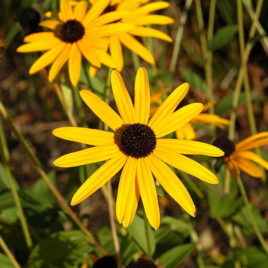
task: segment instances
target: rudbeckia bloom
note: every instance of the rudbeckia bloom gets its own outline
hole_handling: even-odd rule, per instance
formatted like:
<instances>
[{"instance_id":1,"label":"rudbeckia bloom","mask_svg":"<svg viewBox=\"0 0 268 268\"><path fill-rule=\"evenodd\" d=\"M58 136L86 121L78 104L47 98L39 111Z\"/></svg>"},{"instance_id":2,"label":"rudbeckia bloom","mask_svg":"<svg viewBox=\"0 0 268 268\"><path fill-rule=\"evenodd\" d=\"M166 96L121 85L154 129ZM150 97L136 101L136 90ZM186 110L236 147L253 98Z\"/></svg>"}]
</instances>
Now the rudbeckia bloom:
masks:
<instances>
[{"instance_id":1,"label":"rudbeckia bloom","mask_svg":"<svg viewBox=\"0 0 268 268\"><path fill-rule=\"evenodd\" d=\"M257 154L248 150L263 146L268 145L268 132L262 132L255 135L253 135L235 144L230 140L224 137L221 137L215 140L214 145L221 149L225 152L224 161L227 167L230 171L232 175L236 177L240 175L240 170L244 172L253 177L260 178L263 176L263 171L254 163L256 163L268 170L268 162L262 158Z\"/></svg>"},{"instance_id":2,"label":"rudbeckia bloom","mask_svg":"<svg viewBox=\"0 0 268 268\"><path fill-rule=\"evenodd\" d=\"M115 101L118 109L119 115L103 101L93 93L87 90L80 91L80 95L87 105L113 132L93 129L74 127L66 127L55 129L53 135L68 140L94 146L89 148L62 156L55 160L54 165L61 167L72 167L107 160L99 169L89 177L73 196L71 204L76 205L91 195L122 169L116 201L116 214L119 222L126 227L130 225L136 212L139 199L141 197L148 221L156 230L159 226L160 218L158 200L153 175L171 197L176 201L191 215L195 216L195 206L186 188L168 165L172 166L211 184L219 183L217 177L210 171L195 161L183 155L197 154L218 157L223 156L223 151L212 145L194 141L171 139L164 139L163 137L175 131L178 126L183 125L189 121L202 111L203 105L199 103L189 104L174 112L178 104L184 97L188 91L189 85L185 83L175 89L149 121L150 107L150 91L147 73L143 67L136 72L134 106L118 70L114 70L111 75L111 83Z\"/></svg>"},{"instance_id":3,"label":"rudbeckia bloom","mask_svg":"<svg viewBox=\"0 0 268 268\"><path fill-rule=\"evenodd\" d=\"M37 33L29 35L24 38L25 44L19 47L16 51L24 53L39 51L46 51L42 56L37 59L31 67L29 73L34 74L52 63L49 73L49 81L53 81L65 63L68 61L69 76L72 84L76 85L80 77L82 55L86 58L90 64L99 67L103 64L112 68L116 68L116 65L111 57L107 52L108 46L108 41L107 36L121 32L133 27L122 23L110 23L122 17L122 12L111 12L101 16L101 14L109 4L110 0L100 0L88 10L86 1L82 1L74 5L73 1L65 0L60 0L60 11L57 19L47 20L40 22L41 26L48 28L53 31Z\"/></svg>"},{"instance_id":4,"label":"rudbeckia bloom","mask_svg":"<svg viewBox=\"0 0 268 268\"><path fill-rule=\"evenodd\" d=\"M172 18L163 15L149 14L152 12L163 9L167 8L170 4L164 1L160 1L152 3L146 3L149 1L135 0L116 0L111 2L112 7L117 11L122 11L126 12L124 16L122 16L121 22L128 24L133 26L133 28L127 31L121 33L115 34L110 36L109 41L109 48L111 55L113 59L117 64L117 68L120 72L124 65L123 51L122 46L126 47L142 58L144 60L151 64L155 64L154 58L152 54L141 42L137 40L134 36L141 37L151 37L161 39L170 43L172 40L168 35L164 33L159 30L149 27L149 25L166 25L174 22ZM101 0L91 0L90 2L96 3ZM96 70L91 70L92 75Z\"/></svg>"},{"instance_id":5,"label":"rudbeckia bloom","mask_svg":"<svg viewBox=\"0 0 268 268\"><path fill-rule=\"evenodd\" d=\"M194 118L189 122L183 126L182 126L176 130L176 135L178 139L183 139L192 140L196 138L196 134L195 130L192 125L192 123L203 125L214 125L220 128L224 128L224 126L228 125L230 121L219 116L214 114L204 113L200 113ZM153 94L152 93L151 100L151 104L155 105L155 107L151 110L152 114L153 114L159 105L163 102L161 98L161 93L163 94L167 92L167 89L164 89L160 91ZM207 111L210 106L215 104L211 103L206 104L208 105L204 105L204 107L203 111ZM178 108L189 103L185 100L178 105Z\"/></svg>"}]
</instances>

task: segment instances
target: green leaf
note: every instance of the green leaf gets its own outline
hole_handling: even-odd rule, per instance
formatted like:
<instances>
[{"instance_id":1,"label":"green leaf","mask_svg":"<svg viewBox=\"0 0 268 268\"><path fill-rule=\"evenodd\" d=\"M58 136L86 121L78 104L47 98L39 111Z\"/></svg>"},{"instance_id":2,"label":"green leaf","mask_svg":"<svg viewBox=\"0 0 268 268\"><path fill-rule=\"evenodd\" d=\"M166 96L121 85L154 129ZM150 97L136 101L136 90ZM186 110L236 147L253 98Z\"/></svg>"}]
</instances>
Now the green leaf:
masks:
<instances>
[{"instance_id":1,"label":"green leaf","mask_svg":"<svg viewBox=\"0 0 268 268\"><path fill-rule=\"evenodd\" d=\"M242 207L238 213L232 217L233 220L243 228L245 233L249 234L253 232L254 231L246 207ZM261 215L259 211L256 207L251 204L250 205L254 219L261 231L263 231L267 232L268 230L268 221L264 219Z\"/></svg>"},{"instance_id":2,"label":"green leaf","mask_svg":"<svg viewBox=\"0 0 268 268\"><path fill-rule=\"evenodd\" d=\"M179 219L168 216L164 217L163 218L161 221L162 226L163 225L167 224L171 230L183 233L189 233L189 232L192 227L192 223L188 221L186 221Z\"/></svg>"},{"instance_id":3,"label":"green leaf","mask_svg":"<svg viewBox=\"0 0 268 268\"><path fill-rule=\"evenodd\" d=\"M181 68L180 71L182 75L182 76L186 82L190 83L190 85L194 87L204 93L206 93L206 85L204 79L198 74L192 70L188 69Z\"/></svg>"},{"instance_id":4,"label":"green leaf","mask_svg":"<svg viewBox=\"0 0 268 268\"><path fill-rule=\"evenodd\" d=\"M225 112L232 110L232 102L234 95L233 93L230 93L227 95L222 99L220 101L215 108L216 115L217 114L221 115ZM245 93L241 92L240 94L238 107L239 107L245 103Z\"/></svg>"},{"instance_id":5,"label":"green leaf","mask_svg":"<svg viewBox=\"0 0 268 268\"><path fill-rule=\"evenodd\" d=\"M148 246L146 238L145 227L144 220L140 217L136 215L133 222L129 228L128 227L128 231L132 238L135 242L137 245L142 251L143 252L148 254ZM151 227L149 225L149 236L150 244L151 254L153 254L155 250L155 234Z\"/></svg>"},{"instance_id":6,"label":"green leaf","mask_svg":"<svg viewBox=\"0 0 268 268\"><path fill-rule=\"evenodd\" d=\"M130 263L133 259L133 256L137 254L141 253L141 251L133 240L130 235L127 235L123 237L121 243L120 241L121 252L122 262L126 265Z\"/></svg>"},{"instance_id":7,"label":"green leaf","mask_svg":"<svg viewBox=\"0 0 268 268\"><path fill-rule=\"evenodd\" d=\"M189 243L189 244L180 245L176 247L175 247L161 255L159 259L159 263L163 265L164 267L169 268L173 268L180 264L191 252L194 248L194 245Z\"/></svg>"},{"instance_id":8,"label":"green leaf","mask_svg":"<svg viewBox=\"0 0 268 268\"><path fill-rule=\"evenodd\" d=\"M232 183L229 194L225 194L213 187L208 187L207 189L209 206L210 208L211 217L216 219L219 218L229 217L239 210L243 203L242 199L238 197L238 190L235 183Z\"/></svg>"},{"instance_id":9,"label":"green leaf","mask_svg":"<svg viewBox=\"0 0 268 268\"><path fill-rule=\"evenodd\" d=\"M26 194L35 200L38 201L38 205L42 206L43 207L52 207L55 199L51 191L48 187L45 181L41 178L39 178L35 183L23 191L26 193ZM55 172L53 171L48 173L48 176L50 180L54 185L55 183Z\"/></svg>"},{"instance_id":10,"label":"green leaf","mask_svg":"<svg viewBox=\"0 0 268 268\"><path fill-rule=\"evenodd\" d=\"M234 23L236 19L235 6L235 1L222 0L218 0L216 1L217 5L217 9L219 10L219 13L227 24L232 24Z\"/></svg>"},{"instance_id":11,"label":"green leaf","mask_svg":"<svg viewBox=\"0 0 268 268\"><path fill-rule=\"evenodd\" d=\"M211 50L215 50L220 48L227 44L234 36L237 32L238 28L237 29L237 25L233 24L231 25L225 26L219 29L215 34L213 38L208 44L208 49Z\"/></svg>"},{"instance_id":12,"label":"green leaf","mask_svg":"<svg viewBox=\"0 0 268 268\"><path fill-rule=\"evenodd\" d=\"M15 267L7 256L3 255L0 253L0 267L7 268L13 268Z\"/></svg>"},{"instance_id":13,"label":"green leaf","mask_svg":"<svg viewBox=\"0 0 268 268\"><path fill-rule=\"evenodd\" d=\"M248 248L239 249L232 251L229 255L227 259L227 261L224 265L224 267L234 267L230 264L234 265L232 264L236 261L240 261L241 267L252 268L265 268L267 267L268 259L268 255L260 249L256 247L246 247Z\"/></svg>"},{"instance_id":14,"label":"green leaf","mask_svg":"<svg viewBox=\"0 0 268 268\"><path fill-rule=\"evenodd\" d=\"M107 227L109 226L105 226L99 230L97 234L98 240L99 240L101 245L111 254L113 254L115 252L113 240L112 234L110 228Z\"/></svg>"},{"instance_id":15,"label":"green leaf","mask_svg":"<svg viewBox=\"0 0 268 268\"><path fill-rule=\"evenodd\" d=\"M87 237L83 233L79 231L73 230L75 231L62 231L51 235L46 239L43 240L33 248L29 258L28 267L35 268L59 268L57 267L72 268L81 267L81 264L88 259L88 252L92 251L93 247L89 245Z\"/></svg>"}]
</instances>

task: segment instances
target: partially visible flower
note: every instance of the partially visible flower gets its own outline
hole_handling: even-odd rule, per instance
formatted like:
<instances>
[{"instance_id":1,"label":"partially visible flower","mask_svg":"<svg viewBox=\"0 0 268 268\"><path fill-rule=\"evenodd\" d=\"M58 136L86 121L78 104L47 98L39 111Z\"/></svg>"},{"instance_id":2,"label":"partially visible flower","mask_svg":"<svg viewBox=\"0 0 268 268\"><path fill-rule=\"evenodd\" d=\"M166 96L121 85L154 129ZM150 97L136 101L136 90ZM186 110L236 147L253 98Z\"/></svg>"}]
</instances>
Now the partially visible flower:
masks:
<instances>
[{"instance_id":1,"label":"partially visible flower","mask_svg":"<svg viewBox=\"0 0 268 268\"><path fill-rule=\"evenodd\" d=\"M82 55L86 58L92 66L100 67L103 64L112 68L115 68L117 64L107 52L108 46L108 36L129 30L132 26L121 23L112 23L122 17L122 12L112 12L101 15L102 13L109 4L110 0L100 0L88 10L87 6L87 2L83 1L79 2L74 6L73 1L65 0L60 0L60 10L57 18L43 21L39 24L51 30L48 32L37 33L29 35L24 38L25 44L19 47L16 51L24 53L39 51L47 51L40 57L39 57L31 67L29 73L34 74L52 63L48 77L49 81L53 81L68 60L68 67L70 80L73 85L76 85L80 77Z\"/></svg>"},{"instance_id":2,"label":"partially visible flower","mask_svg":"<svg viewBox=\"0 0 268 268\"><path fill-rule=\"evenodd\" d=\"M35 9L29 6L24 8L20 11L20 13L18 19L19 22L23 28L25 32L25 35L37 32L39 32L42 30L40 26L39 25L41 18L41 17L38 11Z\"/></svg>"},{"instance_id":3,"label":"partially visible flower","mask_svg":"<svg viewBox=\"0 0 268 268\"><path fill-rule=\"evenodd\" d=\"M220 128L225 128L223 127L229 124L229 120L223 118L219 116L214 114L204 113L200 113L188 123L182 126L176 130L176 135L178 139L183 139L192 140L196 138L196 133L192 125L192 123L194 123L202 125L214 125ZM168 91L166 90L168 89L163 89L158 92L154 93L151 97L151 104L155 105L154 106L151 110L152 115L153 114L159 105L163 102L161 98L161 95ZM215 103L207 103L204 107L203 111L205 111ZM183 100L183 105L188 104L187 100ZM182 103L181 103L178 108L181 107Z\"/></svg>"},{"instance_id":4,"label":"partially visible flower","mask_svg":"<svg viewBox=\"0 0 268 268\"><path fill-rule=\"evenodd\" d=\"M175 108L188 92L189 86L186 82L175 89L149 120L150 108L150 93L148 77L145 68L139 68L135 82L135 95L133 104L119 72L113 71L111 75L111 83L114 97L120 116L103 101L89 90L81 90L80 95L89 108L111 128L113 132L94 129L74 127L65 127L56 129L52 132L57 137L94 146L83 150L65 155L55 160L54 165L61 167L73 167L108 160L84 182L72 198L71 204L76 205L84 200L100 188L118 172L122 169L119 185L116 204L116 214L119 222L126 227L130 225L136 213L139 197L141 196L146 215L150 224L157 230L160 223L160 217L158 201L153 175L172 198L177 202L191 215L195 216L195 206L186 188L180 180L168 165L190 174L202 180L212 184L218 183L217 177L210 171L195 161L183 155L197 154L218 157L223 156L223 151L212 145L194 141L171 139L164 139L163 137L175 131L178 126L185 124L202 111L203 105L199 103L193 103L185 106L174 112Z\"/></svg>"},{"instance_id":5,"label":"partially visible flower","mask_svg":"<svg viewBox=\"0 0 268 268\"><path fill-rule=\"evenodd\" d=\"M172 40L168 35L161 31L148 26L155 24L156 25L165 25L173 23L173 19L167 16L162 15L150 14L155 11L167 8L170 4L164 1L160 1L151 3L148 3L148 1L140 0L114 0L111 4L116 11L123 11L127 13L122 17L121 22L132 25L134 27L126 32L112 35L109 39L109 49L112 57L117 64L117 68L120 72L124 66L124 62L122 45L126 47L142 58L144 60L151 64L155 64L154 56L152 54L142 43L135 38L135 36L140 37L152 37L164 40L164 41L171 42ZM92 68L91 73L93 74L97 71ZM101 0L90 1L95 3Z\"/></svg>"},{"instance_id":6,"label":"partially visible flower","mask_svg":"<svg viewBox=\"0 0 268 268\"><path fill-rule=\"evenodd\" d=\"M215 140L214 145L221 149L225 152L224 161L227 167L230 171L232 175L236 177L240 175L240 170L248 174L253 177L260 178L263 176L263 171L254 163L256 163L268 170L268 162L262 158L257 154L248 150L263 146L268 145L268 132L262 132L251 136L241 141L236 144L231 141L225 137L221 137Z\"/></svg>"}]
</instances>

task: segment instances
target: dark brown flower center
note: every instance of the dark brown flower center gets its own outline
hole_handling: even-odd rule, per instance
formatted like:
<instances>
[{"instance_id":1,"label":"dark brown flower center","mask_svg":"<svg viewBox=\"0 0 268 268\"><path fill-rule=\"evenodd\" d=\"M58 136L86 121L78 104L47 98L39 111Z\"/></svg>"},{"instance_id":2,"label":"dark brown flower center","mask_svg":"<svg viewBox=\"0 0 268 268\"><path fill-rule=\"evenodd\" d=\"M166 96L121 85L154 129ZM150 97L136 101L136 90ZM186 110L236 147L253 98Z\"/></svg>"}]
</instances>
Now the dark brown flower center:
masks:
<instances>
[{"instance_id":1,"label":"dark brown flower center","mask_svg":"<svg viewBox=\"0 0 268 268\"><path fill-rule=\"evenodd\" d=\"M219 148L224 151L225 155L223 156L227 157L231 155L235 150L235 145L232 141L225 137L221 137L217 138L214 142L213 145Z\"/></svg>"},{"instance_id":2,"label":"dark brown flower center","mask_svg":"<svg viewBox=\"0 0 268 268\"><path fill-rule=\"evenodd\" d=\"M79 40L84 36L85 32L84 26L78 21L76 20L68 20L68 21L61 25L60 25L58 30L56 34L62 41L69 43L73 43Z\"/></svg>"},{"instance_id":3,"label":"dark brown flower center","mask_svg":"<svg viewBox=\"0 0 268 268\"><path fill-rule=\"evenodd\" d=\"M121 135L120 144L120 148L125 155L137 158L142 158L147 156L154 151L154 150L156 146L156 139L155 135L153 131L149 126L143 124L135 123L137 124L132 124L127 126L123 131Z\"/></svg>"}]
</instances>

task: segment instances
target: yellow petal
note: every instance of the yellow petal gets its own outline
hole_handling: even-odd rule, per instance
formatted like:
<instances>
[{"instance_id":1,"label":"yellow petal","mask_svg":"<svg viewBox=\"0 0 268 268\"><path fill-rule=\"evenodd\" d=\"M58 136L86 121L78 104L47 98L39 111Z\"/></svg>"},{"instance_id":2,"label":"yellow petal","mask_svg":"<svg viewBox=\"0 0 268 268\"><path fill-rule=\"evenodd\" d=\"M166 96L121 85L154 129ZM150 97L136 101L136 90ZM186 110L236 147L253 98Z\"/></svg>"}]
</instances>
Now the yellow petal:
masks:
<instances>
[{"instance_id":1,"label":"yellow petal","mask_svg":"<svg viewBox=\"0 0 268 268\"><path fill-rule=\"evenodd\" d=\"M194 154L199 155L203 155L215 157L220 157L224 155L224 153L222 150L215 146L201 142L188 140L168 139L159 139L158 138L157 143L161 148L165 148L166 150L170 150L176 153L181 154L192 155Z\"/></svg>"},{"instance_id":2,"label":"yellow petal","mask_svg":"<svg viewBox=\"0 0 268 268\"><path fill-rule=\"evenodd\" d=\"M60 11L59 16L62 21L66 21L74 18L72 10L70 3L70 1L68 0L60 0Z\"/></svg>"},{"instance_id":3,"label":"yellow petal","mask_svg":"<svg viewBox=\"0 0 268 268\"><path fill-rule=\"evenodd\" d=\"M166 8L170 5L168 2L160 1L159 2L151 3L138 8L135 10L129 13L128 18L132 17L136 17L138 16L147 14L154 11Z\"/></svg>"},{"instance_id":4,"label":"yellow petal","mask_svg":"<svg viewBox=\"0 0 268 268\"><path fill-rule=\"evenodd\" d=\"M96 19L93 24L95 26L99 26L113 22L121 19L124 15L125 15L129 13L125 11L112 11L114 12L109 12L97 18Z\"/></svg>"},{"instance_id":5,"label":"yellow petal","mask_svg":"<svg viewBox=\"0 0 268 268\"><path fill-rule=\"evenodd\" d=\"M262 132L257 134L256 134L249 137L236 144L236 148L238 151L242 150L246 150L251 149L256 147L261 146L268 144L268 132Z\"/></svg>"},{"instance_id":6,"label":"yellow petal","mask_svg":"<svg viewBox=\"0 0 268 268\"><path fill-rule=\"evenodd\" d=\"M135 111L130 97L119 72L115 70L113 70L111 76L111 82L113 93L117 107L122 119L123 119L124 123L129 124L137 123L137 119Z\"/></svg>"},{"instance_id":7,"label":"yellow petal","mask_svg":"<svg viewBox=\"0 0 268 268\"><path fill-rule=\"evenodd\" d=\"M158 229L160 222L160 215L158 201L154 180L151 172L149 163L147 158L139 158L141 159L137 159L137 179L140 193L144 208L147 219L150 224L154 229Z\"/></svg>"},{"instance_id":8,"label":"yellow petal","mask_svg":"<svg viewBox=\"0 0 268 268\"><path fill-rule=\"evenodd\" d=\"M56 59L53 63L51 67L49 72L49 76L48 78L50 82L54 80L63 66L67 61L70 53L71 44L66 44L65 49L63 49L59 56Z\"/></svg>"},{"instance_id":9,"label":"yellow petal","mask_svg":"<svg viewBox=\"0 0 268 268\"><path fill-rule=\"evenodd\" d=\"M175 112L167 118L163 119L162 122L158 123L153 129L155 133L157 138L159 138L173 132L190 121L198 114L203 110L203 105L200 103L194 103L186 105Z\"/></svg>"},{"instance_id":10,"label":"yellow petal","mask_svg":"<svg viewBox=\"0 0 268 268\"><path fill-rule=\"evenodd\" d=\"M176 130L176 137L179 139L183 139L192 140L196 138L195 130L194 129L191 124L192 123L188 123Z\"/></svg>"},{"instance_id":11,"label":"yellow petal","mask_svg":"<svg viewBox=\"0 0 268 268\"><path fill-rule=\"evenodd\" d=\"M115 143L114 137L114 133L96 129L85 128L79 127L61 127L53 130L51 133L57 137L67 140L84 144L98 146L106 145L110 145Z\"/></svg>"},{"instance_id":12,"label":"yellow petal","mask_svg":"<svg viewBox=\"0 0 268 268\"><path fill-rule=\"evenodd\" d=\"M201 113L195 117L192 121L192 122L204 124L214 124L219 127L224 127L224 125L229 125L230 123L230 121L218 116L213 114Z\"/></svg>"},{"instance_id":13,"label":"yellow petal","mask_svg":"<svg viewBox=\"0 0 268 268\"><path fill-rule=\"evenodd\" d=\"M17 48L17 52L26 53L30 52L43 51L51 49L58 45L62 43L58 38L52 37L47 40L40 41L36 42L33 42L22 45L21 46Z\"/></svg>"},{"instance_id":14,"label":"yellow petal","mask_svg":"<svg viewBox=\"0 0 268 268\"><path fill-rule=\"evenodd\" d=\"M243 158L254 161L255 162L259 164L265 168L268 169L268 161L267 161L262 158L257 154L249 151L244 151L240 152L235 152L235 156L240 157L238 158Z\"/></svg>"},{"instance_id":15,"label":"yellow petal","mask_svg":"<svg viewBox=\"0 0 268 268\"><path fill-rule=\"evenodd\" d=\"M96 49L91 50L94 52L100 61L102 63L107 66L111 68L116 68L116 64L113 62L113 58L106 52L104 50Z\"/></svg>"},{"instance_id":16,"label":"yellow petal","mask_svg":"<svg viewBox=\"0 0 268 268\"><path fill-rule=\"evenodd\" d=\"M149 158L149 159L151 163L151 169L155 177L159 182L166 192L180 205L181 205L184 210L192 216L195 216L195 210L196 212L195 206L190 195L185 187L178 177L175 174L166 164L153 155L152 154Z\"/></svg>"},{"instance_id":17,"label":"yellow petal","mask_svg":"<svg viewBox=\"0 0 268 268\"><path fill-rule=\"evenodd\" d=\"M126 33L123 33L118 36L122 44L126 46L129 49L151 64L155 64L155 62L153 56L149 50L145 47L138 41L130 35Z\"/></svg>"},{"instance_id":18,"label":"yellow petal","mask_svg":"<svg viewBox=\"0 0 268 268\"><path fill-rule=\"evenodd\" d=\"M261 169L250 161L243 158L237 157L236 160L235 160L238 165L239 168L246 173L253 177L260 178L264 175Z\"/></svg>"},{"instance_id":19,"label":"yellow petal","mask_svg":"<svg viewBox=\"0 0 268 268\"><path fill-rule=\"evenodd\" d=\"M116 204L116 212L117 218L120 223L123 223L124 227L128 227L132 223L138 204L139 197L139 193L136 181L137 160L133 158L129 157L125 164L124 168L123 168L119 183Z\"/></svg>"},{"instance_id":20,"label":"yellow petal","mask_svg":"<svg viewBox=\"0 0 268 268\"><path fill-rule=\"evenodd\" d=\"M29 71L30 74L33 74L39 71L48 65L51 64L60 53L62 51L63 51L66 46L66 44L62 43L61 44L43 54L42 56L37 59L31 67Z\"/></svg>"},{"instance_id":21,"label":"yellow petal","mask_svg":"<svg viewBox=\"0 0 268 268\"><path fill-rule=\"evenodd\" d=\"M107 51L108 47L108 39L105 37L101 37L97 36L94 34L89 30L88 29L84 36L82 40L81 38L81 41L85 42L87 46L91 48L95 48Z\"/></svg>"},{"instance_id":22,"label":"yellow petal","mask_svg":"<svg viewBox=\"0 0 268 268\"><path fill-rule=\"evenodd\" d=\"M133 18L125 20L124 21L130 24L135 25L149 25L151 24L164 25L173 23L175 21L171 18L166 16L160 15L144 15L146 16L136 17L138 18Z\"/></svg>"},{"instance_id":23,"label":"yellow petal","mask_svg":"<svg viewBox=\"0 0 268 268\"><path fill-rule=\"evenodd\" d=\"M149 116L150 110L150 92L148 76L147 72L145 68L139 68L136 76L135 85L135 109L137 117L137 122L143 124L147 124Z\"/></svg>"},{"instance_id":24,"label":"yellow petal","mask_svg":"<svg viewBox=\"0 0 268 268\"><path fill-rule=\"evenodd\" d=\"M33 42L46 41L52 38L55 38L55 36L53 32L38 32L40 33L35 33L28 35L24 38L24 42Z\"/></svg>"},{"instance_id":25,"label":"yellow petal","mask_svg":"<svg viewBox=\"0 0 268 268\"><path fill-rule=\"evenodd\" d=\"M59 21L57 20L44 20L40 22L39 25L43 27L45 27L49 29L53 30L59 25ZM54 33L53 34L54 36Z\"/></svg>"},{"instance_id":26,"label":"yellow petal","mask_svg":"<svg viewBox=\"0 0 268 268\"><path fill-rule=\"evenodd\" d=\"M83 55L89 62L90 63L96 66L96 67L100 67L101 65L100 61L97 56L92 49L90 45L90 44L87 43L86 40L81 40L77 42L77 44L80 50Z\"/></svg>"},{"instance_id":27,"label":"yellow petal","mask_svg":"<svg viewBox=\"0 0 268 268\"><path fill-rule=\"evenodd\" d=\"M161 105L155 113L149 122L149 125L152 129L156 126L171 115L177 106L185 96L187 93L189 89L189 84L187 83L183 83L183 84L176 88Z\"/></svg>"},{"instance_id":28,"label":"yellow petal","mask_svg":"<svg viewBox=\"0 0 268 268\"><path fill-rule=\"evenodd\" d=\"M107 125L112 129L115 130L119 129L123 124L123 121L113 109L109 106L102 100L89 90L80 90L80 95L89 108Z\"/></svg>"},{"instance_id":29,"label":"yellow petal","mask_svg":"<svg viewBox=\"0 0 268 268\"><path fill-rule=\"evenodd\" d=\"M185 156L176 153L159 145L157 145L157 147L153 153L153 154L161 160L174 167L180 170L196 177L199 179L211 184L217 184L218 180L216 176L209 170L197 162Z\"/></svg>"},{"instance_id":30,"label":"yellow petal","mask_svg":"<svg viewBox=\"0 0 268 268\"><path fill-rule=\"evenodd\" d=\"M83 24L86 25L88 24L99 16L105 9L109 4L110 0L99 0L93 5L92 6L86 15L83 20Z\"/></svg>"},{"instance_id":31,"label":"yellow petal","mask_svg":"<svg viewBox=\"0 0 268 268\"><path fill-rule=\"evenodd\" d=\"M134 28L134 26L129 24L123 23L122 23L116 22L118 23L114 23L98 27L95 27L97 28L93 30L96 31L97 31L99 36L105 37L109 37L113 35L124 33Z\"/></svg>"},{"instance_id":32,"label":"yellow petal","mask_svg":"<svg viewBox=\"0 0 268 268\"><path fill-rule=\"evenodd\" d=\"M84 165L98 162L113 158L121 154L117 145L113 144L114 145L107 145L95 147L93 147L85 149L75 152L64 155L56 159L53 164L56 166L61 167L72 167Z\"/></svg>"},{"instance_id":33,"label":"yellow petal","mask_svg":"<svg viewBox=\"0 0 268 268\"><path fill-rule=\"evenodd\" d=\"M127 158L123 155L122 154L108 161L104 164L88 178L76 192L73 197L71 201L71 205L75 205L83 201L84 200L96 191L101 187L108 181L121 169L125 162Z\"/></svg>"},{"instance_id":34,"label":"yellow petal","mask_svg":"<svg viewBox=\"0 0 268 268\"><path fill-rule=\"evenodd\" d=\"M74 9L74 17L76 20L81 21L83 20L87 10L87 3L84 1L80 1L82 2L78 2Z\"/></svg>"},{"instance_id":35,"label":"yellow petal","mask_svg":"<svg viewBox=\"0 0 268 268\"><path fill-rule=\"evenodd\" d=\"M81 54L76 43L71 44L71 48L68 63L68 68L70 80L73 86L76 86L78 82L80 77L81 67Z\"/></svg>"},{"instance_id":36,"label":"yellow petal","mask_svg":"<svg viewBox=\"0 0 268 268\"><path fill-rule=\"evenodd\" d=\"M123 53L121 43L120 43L118 38L116 37L112 37L109 39L110 41L109 49L110 47L111 56L113 60L116 64L116 67L118 71L121 71L123 67L124 63L123 57Z\"/></svg>"},{"instance_id":37,"label":"yellow petal","mask_svg":"<svg viewBox=\"0 0 268 268\"><path fill-rule=\"evenodd\" d=\"M152 28L144 27L136 27L132 30L127 31L131 34L138 36L145 37L152 37L164 40L168 42L172 42L172 38L170 37L166 34L158 30Z\"/></svg>"}]
</instances>

